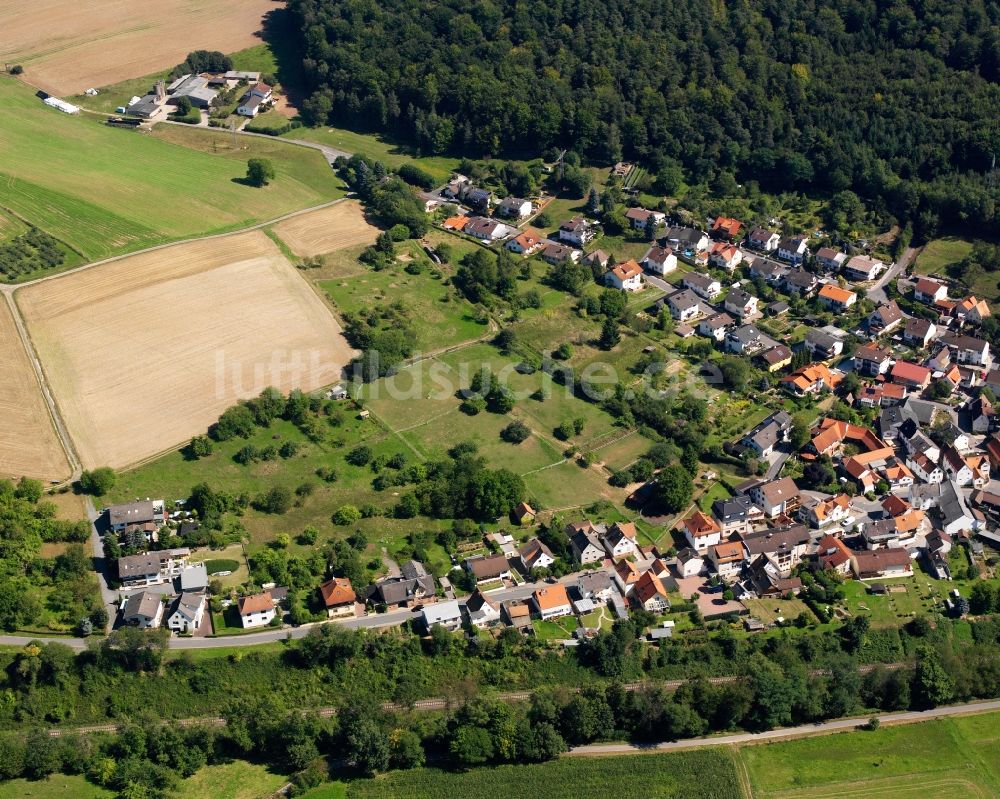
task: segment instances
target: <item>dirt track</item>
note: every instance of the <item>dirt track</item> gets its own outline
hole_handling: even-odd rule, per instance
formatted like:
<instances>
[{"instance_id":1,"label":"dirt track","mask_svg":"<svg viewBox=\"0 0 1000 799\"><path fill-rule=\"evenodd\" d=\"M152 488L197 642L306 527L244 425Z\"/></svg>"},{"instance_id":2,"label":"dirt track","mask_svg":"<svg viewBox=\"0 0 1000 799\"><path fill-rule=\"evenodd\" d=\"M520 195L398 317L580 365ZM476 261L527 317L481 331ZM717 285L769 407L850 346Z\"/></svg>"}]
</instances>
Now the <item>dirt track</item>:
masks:
<instances>
[{"instance_id":1,"label":"dirt track","mask_svg":"<svg viewBox=\"0 0 1000 799\"><path fill-rule=\"evenodd\" d=\"M261 231L182 244L123 259L27 287L15 295L60 410L85 469L100 465L125 466L177 445L203 431L237 398L252 396L270 384L284 390L300 387L307 391L334 382L352 353L323 302Z\"/></svg>"},{"instance_id":2,"label":"dirt track","mask_svg":"<svg viewBox=\"0 0 1000 799\"><path fill-rule=\"evenodd\" d=\"M76 95L91 87L100 87L167 69L183 61L190 51L202 49L232 52L258 44L263 15L277 7L273 0L203 0L196 2L165 0L153 3L136 0L38 0L28 3L17 0L0 0L0 62L19 63L25 67L25 77L33 84L57 94Z\"/></svg>"},{"instance_id":3,"label":"dirt track","mask_svg":"<svg viewBox=\"0 0 1000 799\"><path fill-rule=\"evenodd\" d=\"M6 298L0 296L0 416L3 420L0 430L0 475L17 477L28 476L50 480L66 478L71 470L47 412L35 375L16 329Z\"/></svg>"}]
</instances>

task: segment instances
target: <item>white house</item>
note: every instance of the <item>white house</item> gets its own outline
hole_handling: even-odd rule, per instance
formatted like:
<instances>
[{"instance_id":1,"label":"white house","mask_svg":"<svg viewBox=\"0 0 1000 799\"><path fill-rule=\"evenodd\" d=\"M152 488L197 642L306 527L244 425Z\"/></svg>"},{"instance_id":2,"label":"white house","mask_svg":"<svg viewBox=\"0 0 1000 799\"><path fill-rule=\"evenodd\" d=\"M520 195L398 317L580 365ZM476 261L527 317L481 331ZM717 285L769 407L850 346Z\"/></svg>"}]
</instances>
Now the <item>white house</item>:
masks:
<instances>
[{"instance_id":1,"label":"white house","mask_svg":"<svg viewBox=\"0 0 1000 799\"><path fill-rule=\"evenodd\" d=\"M802 263L808 255L808 239L804 236L794 236L781 239L777 248L777 253L778 257L794 264Z\"/></svg>"},{"instance_id":2,"label":"white house","mask_svg":"<svg viewBox=\"0 0 1000 799\"><path fill-rule=\"evenodd\" d=\"M135 525L145 528L152 525L153 532L166 523L166 517L163 499L148 500L109 506L107 513L109 525L112 531L118 533L122 532L128 527Z\"/></svg>"},{"instance_id":3,"label":"white house","mask_svg":"<svg viewBox=\"0 0 1000 799\"><path fill-rule=\"evenodd\" d=\"M772 252L777 248L780 241L780 237L777 233L761 228L755 228L748 234L747 245L753 248L766 252Z\"/></svg>"},{"instance_id":4,"label":"white house","mask_svg":"<svg viewBox=\"0 0 1000 799\"><path fill-rule=\"evenodd\" d=\"M559 583L536 589L532 595L532 600L537 612L543 620L569 615L573 612L567 591L564 585Z\"/></svg>"},{"instance_id":5,"label":"white house","mask_svg":"<svg viewBox=\"0 0 1000 799\"><path fill-rule=\"evenodd\" d=\"M471 625L478 628L485 628L500 621L500 611L499 604L491 599L482 592L478 590L470 596L466 603L466 611Z\"/></svg>"},{"instance_id":6,"label":"white house","mask_svg":"<svg viewBox=\"0 0 1000 799\"><path fill-rule=\"evenodd\" d=\"M578 529L573 525L569 525L566 530L570 537L570 546L576 560L583 565L602 560L605 555L604 549L596 535L589 529Z\"/></svg>"},{"instance_id":7,"label":"white house","mask_svg":"<svg viewBox=\"0 0 1000 799\"><path fill-rule=\"evenodd\" d=\"M272 97L272 90L269 85L262 83L256 83L246 94L237 109L239 115L250 117L255 117L263 105L270 101Z\"/></svg>"},{"instance_id":8,"label":"white house","mask_svg":"<svg viewBox=\"0 0 1000 799\"><path fill-rule=\"evenodd\" d=\"M920 277L916 282L914 289L914 298L918 301L931 304L937 301L947 299L948 295L948 291L947 286L943 284L928 278Z\"/></svg>"},{"instance_id":9,"label":"white house","mask_svg":"<svg viewBox=\"0 0 1000 799\"><path fill-rule=\"evenodd\" d=\"M720 294L722 290L721 282L709 276L694 272L689 272L683 278L682 283L685 288L689 289L705 299L710 301Z\"/></svg>"},{"instance_id":10,"label":"white house","mask_svg":"<svg viewBox=\"0 0 1000 799\"><path fill-rule=\"evenodd\" d=\"M697 509L693 514L682 521L684 535L691 546L698 552L702 552L722 542L722 531L716 520Z\"/></svg>"},{"instance_id":11,"label":"white house","mask_svg":"<svg viewBox=\"0 0 1000 799\"><path fill-rule=\"evenodd\" d=\"M441 602L431 603L424 608L421 615L422 626L429 633L434 626L440 626L451 631L457 630L461 626L462 614L458 599Z\"/></svg>"},{"instance_id":12,"label":"white house","mask_svg":"<svg viewBox=\"0 0 1000 799\"><path fill-rule=\"evenodd\" d=\"M200 629L206 606L206 598L204 593L197 593L183 592L178 599L176 604L167 621L168 628L177 633L188 633Z\"/></svg>"},{"instance_id":13,"label":"white house","mask_svg":"<svg viewBox=\"0 0 1000 799\"><path fill-rule=\"evenodd\" d=\"M121 605L122 619L125 624L143 629L152 629L160 626L164 612L164 607L159 594L143 591L130 595Z\"/></svg>"},{"instance_id":14,"label":"white house","mask_svg":"<svg viewBox=\"0 0 1000 799\"><path fill-rule=\"evenodd\" d=\"M659 226L665 221L666 217L664 213L657 211L653 211L641 208L629 208L624 215L628 219L633 229L639 231L643 231L651 218L654 225Z\"/></svg>"},{"instance_id":15,"label":"white house","mask_svg":"<svg viewBox=\"0 0 1000 799\"><path fill-rule=\"evenodd\" d=\"M633 258L625 262L618 264L607 272L604 276L605 285L624 291L636 291L642 288L642 269Z\"/></svg>"},{"instance_id":16,"label":"white house","mask_svg":"<svg viewBox=\"0 0 1000 799\"><path fill-rule=\"evenodd\" d=\"M532 205L530 201L522 198L508 196L499 203L496 210L501 215L505 217L519 220L530 216L532 209Z\"/></svg>"},{"instance_id":17,"label":"white house","mask_svg":"<svg viewBox=\"0 0 1000 799\"><path fill-rule=\"evenodd\" d=\"M633 554L637 551L636 540L636 529L634 523L615 523L601 539L602 544L610 556L615 559Z\"/></svg>"},{"instance_id":18,"label":"white house","mask_svg":"<svg viewBox=\"0 0 1000 799\"><path fill-rule=\"evenodd\" d=\"M654 246L645 255L643 261L644 266L650 271L660 275L664 275L673 271L677 268L677 258L672 248L666 247Z\"/></svg>"},{"instance_id":19,"label":"white house","mask_svg":"<svg viewBox=\"0 0 1000 799\"><path fill-rule=\"evenodd\" d=\"M485 217L473 217L466 225L463 232L475 238L485 241L492 242L506 237L509 233L509 228L504 224L497 220Z\"/></svg>"},{"instance_id":20,"label":"white house","mask_svg":"<svg viewBox=\"0 0 1000 799\"><path fill-rule=\"evenodd\" d=\"M705 563L704 554L695 550L690 547L685 547L679 551L676 557L676 567L679 574L682 578L692 577L699 574L703 571Z\"/></svg>"},{"instance_id":21,"label":"white house","mask_svg":"<svg viewBox=\"0 0 1000 799\"><path fill-rule=\"evenodd\" d=\"M757 310L758 298L739 288L731 288L727 294L724 303L725 310L740 317L741 319L755 314Z\"/></svg>"},{"instance_id":22,"label":"white house","mask_svg":"<svg viewBox=\"0 0 1000 799\"><path fill-rule=\"evenodd\" d=\"M581 218L573 218L561 224L558 232L558 236L561 241L569 242L577 247L582 248L594 237L594 233L590 224Z\"/></svg>"},{"instance_id":23,"label":"white house","mask_svg":"<svg viewBox=\"0 0 1000 799\"><path fill-rule=\"evenodd\" d=\"M547 546L536 538L525 543L519 550L519 555L523 568L528 572L536 568L546 568L554 563L555 558Z\"/></svg>"},{"instance_id":24,"label":"white house","mask_svg":"<svg viewBox=\"0 0 1000 799\"><path fill-rule=\"evenodd\" d=\"M274 601L269 591L264 593L241 597L238 601L238 609L242 626L246 628L262 627L271 623L276 614Z\"/></svg>"},{"instance_id":25,"label":"white house","mask_svg":"<svg viewBox=\"0 0 1000 799\"><path fill-rule=\"evenodd\" d=\"M673 319L683 322L690 320L697 316L700 312L700 302L697 296L691 290L683 290L674 293L666 298L666 302Z\"/></svg>"},{"instance_id":26,"label":"white house","mask_svg":"<svg viewBox=\"0 0 1000 799\"><path fill-rule=\"evenodd\" d=\"M726 332L734 323L733 318L728 314L723 312L704 319L699 322L698 329L699 334L711 338L720 343L725 339Z\"/></svg>"}]
</instances>

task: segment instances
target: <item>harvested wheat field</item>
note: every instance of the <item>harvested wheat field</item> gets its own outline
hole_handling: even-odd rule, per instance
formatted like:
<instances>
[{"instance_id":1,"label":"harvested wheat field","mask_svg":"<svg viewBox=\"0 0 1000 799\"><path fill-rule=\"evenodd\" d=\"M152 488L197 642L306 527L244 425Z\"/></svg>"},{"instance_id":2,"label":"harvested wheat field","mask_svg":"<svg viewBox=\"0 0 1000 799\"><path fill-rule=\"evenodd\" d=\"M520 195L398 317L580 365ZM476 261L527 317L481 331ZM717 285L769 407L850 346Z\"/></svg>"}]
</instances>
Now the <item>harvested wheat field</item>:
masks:
<instances>
[{"instance_id":1,"label":"harvested wheat field","mask_svg":"<svg viewBox=\"0 0 1000 799\"><path fill-rule=\"evenodd\" d=\"M70 468L53 426L34 372L17 331L6 299L0 296L0 420L0 474L13 477L26 476L48 479L63 479L69 476Z\"/></svg>"},{"instance_id":2,"label":"harvested wheat field","mask_svg":"<svg viewBox=\"0 0 1000 799\"><path fill-rule=\"evenodd\" d=\"M27 80L55 94L76 95L91 87L100 87L167 69L182 62L190 51L202 49L232 52L260 43L255 34L261 30L263 16L277 7L273 0L164 0L154 3L137 0L37 0L28 4L18 0L0 0L0 62L23 64Z\"/></svg>"},{"instance_id":3,"label":"harvested wheat field","mask_svg":"<svg viewBox=\"0 0 1000 799\"><path fill-rule=\"evenodd\" d=\"M256 231L178 245L129 257L25 288L16 295L56 401L85 468L105 464L120 468L177 445L202 432L237 399L252 396L271 384L285 391L298 387L309 391L338 380L341 368L353 355L329 309L265 234Z\"/></svg>"},{"instance_id":4,"label":"harvested wheat field","mask_svg":"<svg viewBox=\"0 0 1000 799\"><path fill-rule=\"evenodd\" d=\"M323 209L293 217L274 226L273 230L295 254L301 257L309 257L333 252L347 247L373 243L379 233L378 229L366 222L360 202L347 200Z\"/></svg>"}]
</instances>

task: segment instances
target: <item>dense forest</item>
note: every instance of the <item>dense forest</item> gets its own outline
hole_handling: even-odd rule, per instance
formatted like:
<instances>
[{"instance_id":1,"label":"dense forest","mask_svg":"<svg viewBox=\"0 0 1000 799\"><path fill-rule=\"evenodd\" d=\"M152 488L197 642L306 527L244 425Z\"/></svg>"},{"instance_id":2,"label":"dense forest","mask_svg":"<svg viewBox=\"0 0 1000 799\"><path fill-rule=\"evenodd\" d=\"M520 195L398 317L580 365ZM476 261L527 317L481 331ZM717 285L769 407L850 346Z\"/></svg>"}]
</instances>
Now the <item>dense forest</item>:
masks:
<instances>
[{"instance_id":1,"label":"dense forest","mask_svg":"<svg viewBox=\"0 0 1000 799\"><path fill-rule=\"evenodd\" d=\"M980 0L958 3L943 0L736 0L725 4L708 0L523 0L519 2L422 0L293 0L288 4L298 25L308 99L303 110L310 121L392 133L429 153L462 153L478 157L526 154L564 146L598 162L637 158L655 173L683 167L691 182L727 189L737 181L756 180L765 188L855 190L901 220L911 220L926 234L938 227L996 221L998 192L989 176L1000 137L994 112L1000 96L1000 1Z\"/></svg>"}]
</instances>

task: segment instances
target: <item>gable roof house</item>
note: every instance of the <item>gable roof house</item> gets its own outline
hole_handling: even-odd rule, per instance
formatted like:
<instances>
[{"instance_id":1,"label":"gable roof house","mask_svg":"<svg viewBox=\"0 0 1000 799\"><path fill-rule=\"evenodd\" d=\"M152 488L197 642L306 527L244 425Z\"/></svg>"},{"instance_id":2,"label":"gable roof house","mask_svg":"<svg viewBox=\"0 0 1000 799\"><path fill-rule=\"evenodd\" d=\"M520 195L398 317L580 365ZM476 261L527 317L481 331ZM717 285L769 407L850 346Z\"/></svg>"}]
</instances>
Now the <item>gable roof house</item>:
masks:
<instances>
[{"instance_id":1,"label":"gable roof house","mask_svg":"<svg viewBox=\"0 0 1000 799\"><path fill-rule=\"evenodd\" d=\"M823 363L813 363L791 373L781 379L780 384L782 388L797 396L804 396L808 394L818 393L823 390L833 390L837 382L829 368Z\"/></svg>"},{"instance_id":2,"label":"gable roof house","mask_svg":"<svg viewBox=\"0 0 1000 799\"><path fill-rule=\"evenodd\" d=\"M811 295L816 289L818 285L818 279L815 274L802 269L792 269L785 273L781 280L781 285L784 291L789 294L805 297Z\"/></svg>"},{"instance_id":3,"label":"gable roof house","mask_svg":"<svg viewBox=\"0 0 1000 799\"><path fill-rule=\"evenodd\" d=\"M467 559L464 563L464 568L475 577L477 585L511 578L510 566L506 555L501 554L486 556L480 556Z\"/></svg>"},{"instance_id":4,"label":"gable roof house","mask_svg":"<svg viewBox=\"0 0 1000 799\"><path fill-rule=\"evenodd\" d=\"M772 252L777 248L781 238L778 233L761 228L755 228L748 233L747 245L752 248L767 252Z\"/></svg>"},{"instance_id":5,"label":"gable roof house","mask_svg":"<svg viewBox=\"0 0 1000 799\"><path fill-rule=\"evenodd\" d=\"M889 349L873 344L867 344L857 348L854 354L855 369L861 374L871 376L876 376L884 374L889 370L892 364L893 353Z\"/></svg>"},{"instance_id":6,"label":"gable roof house","mask_svg":"<svg viewBox=\"0 0 1000 799\"><path fill-rule=\"evenodd\" d=\"M757 356L765 370L772 373L791 365L793 358L793 354L790 348L784 345L779 344L764 351Z\"/></svg>"},{"instance_id":7,"label":"gable roof house","mask_svg":"<svg viewBox=\"0 0 1000 799\"><path fill-rule=\"evenodd\" d=\"M822 329L810 328L807 332L803 343L813 360L820 361L827 361L840 356L843 351L843 341Z\"/></svg>"},{"instance_id":8,"label":"gable roof house","mask_svg":"<svg viewBox=\"0 0 1000 799\"><path fill-rule=\"evenodd\" d=\"M605 553L604 548L595 533L590 530L580 529L570 534L570 546L575 559L582 565L603 560ZM569 526L566 531L569 532Z\"/></svg>"},{"instance_id":9,"label":"gable roof house","mask_svg":"<svg viewBox=\"0 0 1000 799\"><path fill-rule=\"evenodd\" d=\"M707 545L714 545L720 543L722 538L737 534L741 535L750 531L752 522L763 518L763 512L753 504L752 500L747 496L738 496L714 501L712 507L712 515L722 534L716 539L707 541Z\"/></svg>"},{"instance_id":10,"label":"gable roof house","mask_svg":"<svg viewBox=\"0 0 1000 799\"><path fill-rule=\"evenodd\" d=\"M722 538L722 529L716 520L699 510L696 511L682 521L683 532L690 545L697 551L703 551L721 542Z\"/></svg>"},{"instance_id":11,"label":"gable roof house","mask_svg":"<svg viewBox=\"0 0 1000 799\"><path fill-rule=\"evenodd\" d=\"M572 614L572 608L567 591L564 585L559 583L534 590L532 600L538 614L544 620Z\"/></svg>"},{"instance_id":12,"label":"gable roof house","mask_svg":"<svg viewBox=\"0 0 1000 799\"><path fill-rule=\"evenodd\" d=\"M988 303L984 300L980 300L974 295L970 295L958 303L953 310L953 315L963 322L969 322L973 324L981 324L984 320L992 315Z\"/></svg>"},{"instance_id":13,"label":"gable roof house","mask_svg":"<svg viewBox=\"0 0 1000 799\"><path fill-rule=\"evenodd\" d=\"M857 282L862 282L874 280L885 268L885 263L868 255L855 255L848 261L844 267L844 275L850 280Z\"/></svg>"},{"instance_id":14,"label":"gable roof house","mask_svg":"<svg viewBox=\"0 0 1000 799\"><path fill-rule=\"evenodd\" d=\"M142 629L154 629L160 626L164 612L164 607L159 594L145 591L141 591L130 595L122 604L121 609L123 623Z\"/></svg>"},{"instance_id":15,"label":"gable roof house","mask_svg":"<svg viewBox=\"0 0 1000 799\"><path fill-rule=\"evenodd\" d=\"M468 235L481 240L489 242L495 241L503 238L508 235L509 229L506 224L495 219L487 217L472 217L466 225L463 232Z\"/></svg>"},{"instance_id":16,"label":"gable roof house","mask_svg":"<svg viewBox=\"0 0 1000 799\"><path fill-rule=\"evenodd\" d=\"M536 251L543 246L543 235L538 231L532 228L528 228L515 237L509 240L506 244L507 249L517 254L525 255L529 255Z\"/></svg>"},{"instance_id":17,"label":"gable roof house","mask_svg":"<svg viewBox=\"0 0 1000 799\"><path fill-rule=\"evenodd\" d=\"M921 276L916 282L914 288L914 296L915 300L928 304L932 304L938 301L947 299L948 295L948 291L947 286L939 282Z\"/></svg>"},{"instance_id":18,"label":"gable roof house","mask_svg":"<svg viewBox=\"0 0 1000 799\"><path fill-rule=\"evenodd\" d=\"M689 272L684 275L682 282L683 286L705 299L711 301L721 293L722 289L721 283L712 277L695 272Z\"/></svg>"},{"instance_id":19,"label":"gable roof house","mask_svg":"<svg viewBox=\"0 0 1000 799\"><path fill-rule=\"evenodd\" d=\"M624 291L636 291L642 288L643 283L642 274L642 269L634 259L629 260L618 264L608 271L604 276L605 285Z\"/></svg>"},{"instance_id":20,"label":"gable roof house","mask_svg":"<svg viewBox=\"0 0 1000 799\"><path fill-rule=\"evenodd\" d=\"M665 221L666 215L659 211L650 210L638 207L635 207L626 209L625 217L630 223L633 229L639 231L643 231L651 218L654 225L659 226Z\"/></svg>"},{"instance_id":21,"label":"gable roof house","mask_svg":"<svg viewBox=\"0 0 1000 799\"><path fill-rule=\"evenodd\" d=\"M989 368L992 362L989 342L981 339L965 335L946 334L940 339L953 354L959 364L969 364L980 367Z\"/></svg>"},{"instance_id":22,"label":"gable roof house","mask_svg":"<svg viewBox=\"0 0 1000 799\"><path fill-rule=\"evenodd\" d=\"M749 448L760 457L768 457L773 451L776 444L787 442L793 422L792 418L786 411L777 411L763 420L740 439L740 445Z\"/></svg>"},{"instance_id":23,"label":"gable roof house","mask_svg":"<svg viewBox=\"0 0 1000 799\"><path fill-rule=\"evenodd\" d=\"M779 241L777 249L777 258L796 264L802 263L809 254L808 245L808 237L799 235L783 238Z\"/></svg>"},{"instance_id":24,"label":"gable roof house","mask_svg":"<svg viewBox=\"0 0 1000 799\"><path fill-rule=\"evenodd\" d=\"M821 499L811 499L808 503L803 499L800 517L812 527L820 529L829 525L840 522L849 515L850 507L850 497L846 494L838 494L838 495Z\"/></svg>"},{"instance_id":25,"label":"gable roof house","mask_svg":"<svg viewBox=\"0 0 1000 799\"><path fill-rule=\"evenodd\" d=\"M791 477L784 477L760 484L752 488L748 494L755 504L763 510L766 516L773 518L782 514L790 514L800 506L800 491Z\"/></svg>"},{"instance_id":26,"label":"gable roof house","mask_svg":"<svg viewBox=\"0 0 1000 799\"><path fill-rule=\"evenodd\" d=\"M595 603L608 601L616 593L614 583L608 571L587 571L578 576L574 587L577 594L584 599L589 599Z\"/></svg>"},{"instance_id":27,"label":"gable roof house","mask_svg":"<svg viewBox=\"0 0 1000 799\"><path fill-rule=\"evenodd\" d=\"M819 540L817 547L817 560L821 568L845 575L849 573L851 568L851 552L839 538L828 534Z\"/></svg>"},{"instance_id":28,"label":"gable roof house","mask_svg":"<svg viewBox=\"0 0 1000 799\"><path fill-rule=\"evenodd\" d=\"M411 560L401 565L399 577L391 577L378 582L371 591L370 598L378 604L383 604L388 607L407 607L428 597L433 597L435 593L435 584L434 577L428 573L421 562Z\"/></svg>"},{"instance_id":29,"label":"gable roof house","mask_svg":"<svg viewBox=\"0 0 1000 799\"><path fill-rule=\"evenodd\" d=\"M659 578L649 569L641 575L630 594L632 602L643 609L653 613L663 613L670 609L670 604L665 587Z\"/></svg>"},{"instance_id":30,"label":"gable roof house","mask_svg":"<svg viewBox=\"0 0 1000 799\"><path fill-rule=\"evenodd\" d=\"M156 531L167 522L163 499L149 500L113 505L108 508L108 522L112 531L120 533L130 526L137 525L144 527L152 525L151 531Z\"/></svg>"},{"instance_id":31,"label":"gable roof house","mask_svg":"<svg viewBox=\"0 0 1000 799\"><path fill-rule=\"evenodd\" d=\"M677 268L677 258L672 248L654 245L647 252L644 257L642 262L646 269L659 275L663 275L673 271Z\"/></svg>"},{"instance_id":32,"label":"gable roof house","mask_svg":"<svg viewBox=\"0 0 1000 799\"><path fill-rule=\"evenodd\" d=\"M687 227L671 227L667 231L663 239L672 246L676 252L691 261L691 256L707 249L710 242L708 236L700 230Z\"/></svg>"},{"instance_id":33,"label":"gable roof house","mask_svg":"<svg viewBox=\"0 0 1000 799\"><path fill-rule=\"evenodd\" d=\"M558 235L559 240L568 242L582 249L595 235L591 225L584 219L579 217L575 217L562 223L559 228Z\"/></svg>"},{"instance_id":34,"label":"gable roof house","mask_svg":"<svg viewBox=\"0 0 1000 799\"><path fill-rule=\"evenodd\" d=\"M530 216L532 209L532 205L530 201L525 199L512 196L507 196L497 205L496 212L503 217L519 220Z\"/></svg>"},{"instance_id":35,"label":"gable roof house","mask_svg":"<svg viewBox=\"0 0 1000 799\"><path fill-rule=\"evenodd\" d=\"M857 299L857 295L853 292L842 288L832 283L827 283L822 286L818 294L819 302L828 309L837 312L841 312L845 311L856 303Z\"/></svg>"},{"instance_id":36,"label":"gable roof house","mask_svg":"<svg viewBox=\"0 0 1000 799\"><path fill-rule=\"evenodd\" d=\"M913 575L912 561L907 550L900 548L885 548L876 550L860 551L852 551L850 555L852 570L859 580L866 580L895 577L907 577Z\"/></svg>"},{"instance_id":37,"label":"gable roof house","mask_svg":"<svg viewBox=\"0 0 1000 799\"><path fill-rule=\"evenodd\" d=\"M595 249L583 257L583 262L589 265L597 265L601 267L606 267L610 261L610 255L601 249Z\"/></svg>"},{"instance_id":38,"label":"gable roof house","mask_svg":"<svg viewBox=\"0 0 1000 799\"><path fill-rule=\"evenodd\" d=\"M450 600L446 601L431 603L424 607L421 613L421 622L424 630L429 633L434 626L440 626L450 631L458 630L461 626L462 620L462 613L460 604L458 600Z\"/></svg>"},{"instance_id":39,"label":"gable roof house","mask_svg":"<svg viewBox=\"0 0 1000 799\"><path fill-rule=\"evenodd\" d=\"M906 361L899 360L895 362L889 374L891 380L912 390L923 391L930 384L931 370L925 367Z\"/></svg>"},{"instance_id":40,"label":"gable roof house","mask_svg":"<svg viewBox=\"0 0 1000 799\"><path fill-rule=\"evenodd\" d=\"M468 185L462 195L462 200L471 207L481 212L487 212L492 206L494 200L492 193L488 190Z\"/></svg>"},{"instance_id":41,"label":"gable roof house","mask_svg":"<svg viewBox=\"0 0 1000 799\"><path fill-rule=\"evenodd\" d=\"M760 278L770 285L774 285L781 282L785 274L789 271L787 266L762 258L759 258L754 260L750 266L749 273L752 279Z\"/></svg>"},{"instance_id":42,"label":"gable roof house","mask_svg":"<svg viewBox=\"0 0 1000 799\"><path fill-rule=\"evenodd\" d=\"M707 554L714 570L720 578L728 582L738 576L744 562L744 551L741 541L726 541L709 548Z\"/></svg>"},{"instance_id":43,"label":"gable roof house","mask_svg":"<svg viewBox=\"0 0 1000 799\"><path fill-rule=\"evenodd\" d=\"M342 616L355 616L355 605L357 597L349 579L345 578L332 578L319 586L320 595L329 618L334 618Z\"/></svg>"},{"instance_id":44,"label":"gable roof house","mask_svg":"<svg viewBox=\"0 0 1000 799\"><path fill-rule=\"evenodd\" d=\"M728 241L733 241L738 238L743 228L743 224L739 220L732 218L721 216L715 219L710 231L713 238L722 239Z\"/></svg>"},{"instance_id":45,"label":"gable roof house","mask_svg":"<svg viewBox=\"0 0 1000 799\"><path fill-rule=\"evenodd\" d=\"M275 618L276 612L272 596L268 591L258 594L240 597L237 604L242 627L247 628L266 626Z\"/></svg>"},{"instance_id":46,"label":"gable roof house","mask_svg":"<svg viewBox=\"0 0 1000 799\"><path fill-rule=\"evenodd\" d=\"M811 538L808 528L802 524L781 528L774 528L740 535L748 560L752 561L763 555L774 568L780 577L789 577L802 560L810 546Z\"/></svg>"},{"instance_id":47,"label":"gable roof house","mask_svg":"<svg viewBox=\"0 0 1000 799\"><path fill-rule=\"evenodd\" d=\"M722 312L703 319L699 322L697 330L699 334L713 339L718 342L723 342L727 329L734 324L734 320L729 314Z\"/></svg>"},{"instance_id":48,"label":"gable roof house","mask_svg":"<svg viewBox=\"0 0 1000 799\"><path fill-rule=\"evenodd\" d=\"M757 308L758 298L740 288L735 287L730 289L725 298L724 303L725 310L738 316L742 319L757 313Z\"/></svg>"},{"instance_id":49,"label":"gable roof house","mask_svg":"<svg viewBox=\"0 0 1000 799\"><path fill-rule=\"evenodd\" d=\"M937 328L935 324L929 320L918 317L912 317L906 321L903 331L903 339L905 343L920 348L924 348L937 336Z\"/></svg>"},{"instance_id":50,"label":"gable roof house","mask_svg":"<svg viewBox=\"0 0 1000 799\"><path fill-rule=\"evenodd\" d=\"M634 523L628 522L616 522L601 538L601 542L608 554L615 559L636 553L638 548L636 542L636 528Z\"/></svg>"},{"instance_id":51,"label":"gable roof house","mask_svg":"<svg viewBox=\"0 0 1000 799\"><path fill-rule=\"evenodd\" d=\"M971 426L973 433L986 433L990 431L995 427L996 415L993 405L985 396L980 395L970 401L967 407Z\"/></svg>"},{"instance_id":52,"label":"gable roof house","mask_svg":"<svg viewBox=\"0 0 1000 799\"><path fill-rule=\"evenodd\" d=\"M542 542L536 538L528 541L519 549L519 555L523 568L528 572L536 568L547 568L554 563L555 559L550 549Z\"/></svg>"},{"instance_id":53,"label":"gable roof house","mask_svg":"<svg viewBox=\"0 0 1000 799\"><path fill-rule=\"evenodd\" d=\"M712 247L709 257L709 263L718 268L732 272L744 260L742 251L735 246L724 242L718 242Z\"/></svg>"},{"instance_id":54,"label":"gable roof house","mask_svg":"<svg viewBox=\"0 0 1000 799\"><path fill-rule=\"evenodd\" d=\"M674 293L665 298L666 303L673 319L680 321L687 321L692 319L698 315L701 311L701 303L698 297L690 290L685 289Z\"/></svg>"},{"instance_id":55,"label":"gable roof house","mask_svg":"<svg viewBox=\"0 0 1000 799\"><path fill-rule=\"evenodd\" d=\"M822 247L815 254L816 260L823 269L830 271L838 271L847 259L846 254L832 247Z\"/></svg>"},{"instance_id":56,"label":"gable roof house","mask_svg":"<svg viewBox=\"0 0 1000 799\"><path fill-rule=\"evenodd\" d=\"M738 354L748 354L759 350L762 346L762 336L758 328L751 324L747 324L727 332L724 345L727 352Z\"/></svg>"},{"instance_id":57,"label":"gable roof house","mask_svg":"<svg viewBox=\"0 0 1000 799\"><path fill-rule=\"evenodd\" d=\"M870 332L877 335L889 332L899 326L902 322L904 317L902 312L895 300L891 300L886 304L879 305L867 318L867 325Z\"/></svg>"},{"instance_id":58,"label":"gable roof house","mask_svg":"<svg viewBox=\"0 0 1000 799\"><path fill-rule=\"evenodd\" d=\"M178 598L168 618L167 623L168 628L177 633L190 633L200 629L203 620L207 602L205 594L198 592L182 592Z\"/></svg>"},{"instance_id":59,"label":"gable roof house","mask_svg":"<svg viewBox=\"0 0 1000 799\"><path fill-rule=\"evenodd\" d=\"M501 617L499 604L491 599L478 588L466 602L465 608L471 625L477 628L484 628L499 622Z\"/></svg>"}]
</instances>

